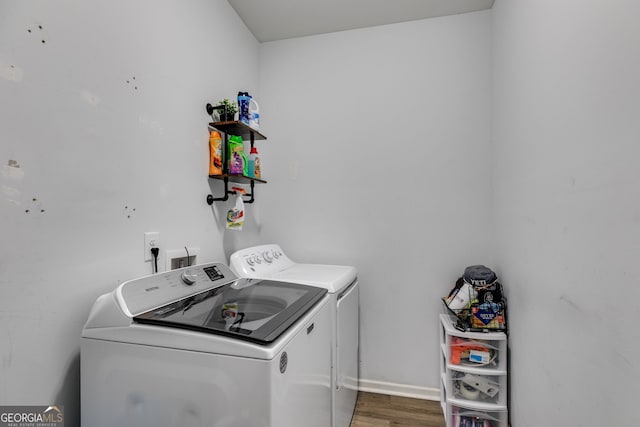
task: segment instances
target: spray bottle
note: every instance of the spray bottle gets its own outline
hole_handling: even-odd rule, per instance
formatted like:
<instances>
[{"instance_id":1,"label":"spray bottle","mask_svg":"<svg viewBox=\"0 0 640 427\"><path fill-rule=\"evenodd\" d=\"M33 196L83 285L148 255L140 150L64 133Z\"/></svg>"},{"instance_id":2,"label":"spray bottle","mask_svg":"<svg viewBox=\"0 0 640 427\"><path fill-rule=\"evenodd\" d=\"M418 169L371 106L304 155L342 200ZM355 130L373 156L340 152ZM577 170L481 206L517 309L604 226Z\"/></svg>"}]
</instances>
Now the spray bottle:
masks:
<instances>
[{"instance_id":1,"label":"spray bottle","mask_svg":"<svg viewBox=\"0 0 640 427\"><path fill-rule=\"evenodd\" d=\"M260 164L260 160L258 154L257 147L253 146L250 151L250 155L248 157L248 175L253 178L261 178Z\"/></svg>"}]
</instances>

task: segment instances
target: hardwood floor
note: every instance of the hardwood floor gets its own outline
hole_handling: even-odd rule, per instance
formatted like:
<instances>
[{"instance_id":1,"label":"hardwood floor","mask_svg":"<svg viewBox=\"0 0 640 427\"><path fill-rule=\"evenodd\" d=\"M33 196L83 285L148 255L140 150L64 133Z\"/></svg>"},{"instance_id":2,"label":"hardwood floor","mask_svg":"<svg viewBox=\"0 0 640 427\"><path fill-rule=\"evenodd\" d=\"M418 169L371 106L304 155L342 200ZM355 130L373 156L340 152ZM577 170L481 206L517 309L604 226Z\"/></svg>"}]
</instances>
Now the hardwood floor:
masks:
<instances>
[{"instance_id":1,"label":"hardwood floor","mask_svg":"<svg viewBox=\"0 0 640 427\"><path fill-rule=\"evenodd\" d=\"M444 416L439 402L364 392L359 392L354 416L351 423L351 427L445 427Z\"/></svg>"}]
</instances>

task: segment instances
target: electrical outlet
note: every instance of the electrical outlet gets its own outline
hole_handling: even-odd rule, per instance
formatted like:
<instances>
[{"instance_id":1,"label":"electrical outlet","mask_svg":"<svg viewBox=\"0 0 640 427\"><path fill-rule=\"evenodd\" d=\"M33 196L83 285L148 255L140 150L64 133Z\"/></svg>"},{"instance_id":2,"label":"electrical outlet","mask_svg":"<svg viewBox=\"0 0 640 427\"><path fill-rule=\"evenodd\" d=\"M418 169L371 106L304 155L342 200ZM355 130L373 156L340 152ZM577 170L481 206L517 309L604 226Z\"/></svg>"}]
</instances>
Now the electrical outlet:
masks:
<instances>
[{"instance_id":1,"label":"electrical outlet","mask_svg":"<svg viewBox=\"0 0 640 427\"><path fill-rule=\"evenodd\" d=\"M160 232L144 232L144 261L151 261L153 258L151 251L152 248L160 247Z\"/></svg>"}]
</instances>

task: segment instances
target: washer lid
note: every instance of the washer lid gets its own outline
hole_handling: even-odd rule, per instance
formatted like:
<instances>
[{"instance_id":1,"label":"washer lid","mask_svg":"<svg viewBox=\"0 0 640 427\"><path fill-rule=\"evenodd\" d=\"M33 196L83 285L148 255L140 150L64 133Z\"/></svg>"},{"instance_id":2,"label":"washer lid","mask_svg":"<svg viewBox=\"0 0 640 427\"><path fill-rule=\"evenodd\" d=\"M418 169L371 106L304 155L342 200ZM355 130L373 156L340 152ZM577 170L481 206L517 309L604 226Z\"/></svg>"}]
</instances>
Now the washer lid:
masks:
<instances>
[{"instance_id":1,"label":"washer lid","mask_svg":"<svg viewBox=\"0 0 640 427\"><path fill-rule=\"evenodd\" d=\"M294 265L269 277L273 279L286 282L303 284L327 289L329 293L337 293L349 286L357 278L357 270L351 266L312 264L294 264Z\"/></svg>"},{"instance_id":2,"label":"washer lid","mask_svg":"<svg viewBox=\"0 0 640 427\"><path fill-rule=\"evenodd\" d=\"M272 343L327 294L327 290L295 283L285 283L267 280L241 279L236 282L208 290L146 312L134 317L134 322L145 324L178 328L226 336L265 345Z\"/></svg>"}]
</instances>

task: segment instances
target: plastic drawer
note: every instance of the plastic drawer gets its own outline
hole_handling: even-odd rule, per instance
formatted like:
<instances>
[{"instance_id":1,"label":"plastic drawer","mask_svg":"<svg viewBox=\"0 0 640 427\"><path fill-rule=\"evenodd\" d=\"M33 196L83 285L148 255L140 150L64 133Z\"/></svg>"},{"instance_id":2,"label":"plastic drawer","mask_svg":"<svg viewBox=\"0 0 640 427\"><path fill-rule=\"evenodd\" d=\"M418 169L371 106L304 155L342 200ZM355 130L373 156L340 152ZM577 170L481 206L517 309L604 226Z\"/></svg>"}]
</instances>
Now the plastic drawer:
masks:
<instances>
[{"instance_id":1,"label":"plastic drawer","mask_svg":"<svg viewBox=\"0 0 640 427\"><path fill-rule=\"evenodd\" d=\"M480 374L477 370L471 371L467 370L463 371L448 369L446 376L446 383L445 387L446 391L447 401L454 399L460 401L464 401L472 404L476 403L502 406L506 407L507 401L507 375L486 375Z\"/></svg>"},{"instance_id":2,"label":"plastic drawer","mask_svg":"<svg viewBox=\"0 0 640 427\"><path fill-rule=\"evenodd\" d=\"M508 427L508 414L507 410L488 411L469 408L452 404L447 404L446 413L447 426L452 427Z\"/></svg>"},{"instance_id":3,"label":"plastic drawer","mask_svg":"<svg viewBox=\"0 0 640 427\"><path fill-rule=\"evenodd\" d=\"M453 336L447 336L448 359L450 364L498 370L505 370L506 362L505 353L503 349L505 341L470 339Z\"/></svg>"},{"instance_id":4,"label":"plastic drawer","mask_svg":"<svg viewBox=\"0 0 640 427\"><path fill-rule=\"evenodd\" d=\"M443 329L441 332L444 339L445 350L448 363L451 366L464 366L482 369L506 372L507 366L507 347L506 334L499 332L463 332L456 329L453 325L453 320L444 314L441 324Z\"/></svg>"}]
</instances>

